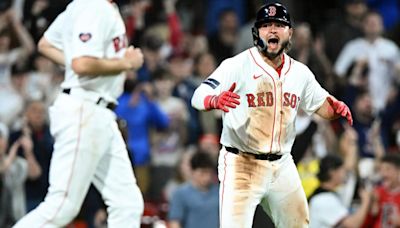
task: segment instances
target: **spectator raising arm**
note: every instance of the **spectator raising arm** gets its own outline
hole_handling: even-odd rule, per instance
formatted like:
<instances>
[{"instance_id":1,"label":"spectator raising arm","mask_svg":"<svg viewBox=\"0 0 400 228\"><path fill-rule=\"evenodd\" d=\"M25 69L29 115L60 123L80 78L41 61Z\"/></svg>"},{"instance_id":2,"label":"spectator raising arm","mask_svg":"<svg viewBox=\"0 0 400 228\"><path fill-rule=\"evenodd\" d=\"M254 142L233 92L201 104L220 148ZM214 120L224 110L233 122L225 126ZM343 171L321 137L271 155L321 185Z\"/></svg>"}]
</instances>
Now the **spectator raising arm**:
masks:
<instances>
[{"instance_id":1,"label":"spectator raising arm","mask_svg":"<svg viewBox=\"0 0 400 228\"><path fill-rule=\"evenodd\" d=\"M9 21L12 27L15 32L22 49L21 56L19 57L24 58L25 58L31 54L32 54L35 48L33 40L31 36L24 26L23 26L21 22L17 17L16 12L11 9L6 12Z\"/></svg>"},{"instance_id":2,"label":"spectator raising arm","mask_svg":"<svg viewBox=\"0 0 400 228\"><path fill-rule=\"evenodd\" d=\"M42 171L41 167L36 159L36 158L33 152L33 143L29 135L23 135L18 141L23 150L24 156L27 161L28 167L28 177L30 180L34 180L40 177L42 173Z\"/></svg>"}]
</instances>

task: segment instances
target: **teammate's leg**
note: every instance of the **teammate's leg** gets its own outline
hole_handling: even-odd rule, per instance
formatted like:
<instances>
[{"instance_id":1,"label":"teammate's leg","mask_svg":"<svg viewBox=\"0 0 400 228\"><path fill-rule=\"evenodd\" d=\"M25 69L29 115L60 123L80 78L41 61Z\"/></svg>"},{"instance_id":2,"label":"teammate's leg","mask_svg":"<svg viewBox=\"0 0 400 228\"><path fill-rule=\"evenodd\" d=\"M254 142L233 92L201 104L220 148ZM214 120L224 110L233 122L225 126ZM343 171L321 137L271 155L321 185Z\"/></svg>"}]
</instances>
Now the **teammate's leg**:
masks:
<instances>
[{"instance_id":1,"label":"teammate's leg","mask_svg":"<svg viewBox=\"0 0 400 228\"><path fill-rule=\"evenodd\" d=\"M110 126L109 128L113 133L112 143L102 158L97 168L93 183L102 195L105 202L108 207L108 227L113 228L126 227L135 228L135 227L139 228L144 206L142 195L136 183L131 163L128 157L128 153L126 149L125 144L115 121L110 118Z\"/></svg>"},{"instance_id":2,"label":"teammate's leg","mask_svg":"<svg viewBox=\"0 0 400 228\"><path fill-rule=\"evenodd\" d=\"M220 186L220 227L225 228L249 228L252 226L255 210L262 197L265 192L265 177L260 174L264 172L265 167L260 166L259 160L248 158L227 152L224 148L220 152L218 170L219 174Z\"/></svg>"},{"instance_id":3,"label":"teammate's leg","mask_svg":"<svg viewBox=\"0 0 400 228\"><path fill-rule=\"evenodd\" d=\"M61 95L51 108L50 112L51 130L55 140L54 151L52 157L49 174L49 188L45 200L36 208L18 222L15 227L21 228L32 227L62 227L68 224L78 213L84 198L87 192L103 150L101 146L101 142L106 140L105 135L99 132L108 132L104 125L101 124L101 118L90 105L79 103L65 97L66 95Z\"/></svg>"},{"instance_id":4,"label":"teammate's leg","mask_svg":"<svg viewBox=\"0 0 400 228\"><path fill-rule=\"evenodd\" d=\"M272 180L270 191L269 191L267 196L262 200L261 205L266 213L270 216L277 228L284 228L288 227L292 228L299 227L308 227L309 220L307 200L295 165L290 155L287 155L282 158L282 161L277 162L277 171Z\"/></svg>"}]
</instances>

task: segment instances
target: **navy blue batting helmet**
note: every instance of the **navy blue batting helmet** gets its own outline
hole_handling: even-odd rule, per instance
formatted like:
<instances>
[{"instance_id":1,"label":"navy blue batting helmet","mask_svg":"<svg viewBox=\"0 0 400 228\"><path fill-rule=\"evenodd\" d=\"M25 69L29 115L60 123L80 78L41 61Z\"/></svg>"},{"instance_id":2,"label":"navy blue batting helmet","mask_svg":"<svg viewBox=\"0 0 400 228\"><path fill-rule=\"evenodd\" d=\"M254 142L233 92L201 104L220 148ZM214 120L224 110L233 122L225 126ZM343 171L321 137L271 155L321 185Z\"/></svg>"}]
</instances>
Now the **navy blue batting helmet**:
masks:
<instances>
[{"instance_id":1,"label":"navy blue batting helmet","mask_svg":"<svg viewBox=\"0 0 400 228\"><path fill-rule=\"evenodd\" d=\"M258 28L264 23L273 21L276 22L280 22L290 27L292 27L290 16L286 8L286 7L279 3L271 3L263 6L258 10L255 23L254 26Z\"/></svg>"}]
</instances>

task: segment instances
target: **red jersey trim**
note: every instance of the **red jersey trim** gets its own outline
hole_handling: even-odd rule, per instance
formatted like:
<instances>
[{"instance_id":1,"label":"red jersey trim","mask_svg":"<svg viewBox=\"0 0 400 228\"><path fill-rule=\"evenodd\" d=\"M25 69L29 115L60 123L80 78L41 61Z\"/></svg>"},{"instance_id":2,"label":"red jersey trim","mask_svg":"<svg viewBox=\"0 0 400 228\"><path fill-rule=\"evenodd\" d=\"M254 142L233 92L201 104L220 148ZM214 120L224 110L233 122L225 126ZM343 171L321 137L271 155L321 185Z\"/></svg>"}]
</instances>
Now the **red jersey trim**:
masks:
<instances>
[{"instance_id":1,"label":"red jersey trim","mask_svg":"<svg viewBox=\"0 0 400 228\"><path fill-rule=\"evenodd\" d=\"M283 68L285 63L285 58L283 54L282 57L282 61L281 65L277 68L276 69L277 72L279 77L281 76L281 72Z\"/></svg>"},{"instance_id":2,"label":"red jersey trim","mask_svg":"<svg viewBox=\"0 0 400 228\"><path fill-rule=\"evenodd\" d=\"M291 69L292 61L292 60L289 56L289 66L287 70L284 75L286 75L289 71Z\"/></svg>"},{"instance_id":3,"label":"red jersey trim","mask_svg":"<svg viewBox=\"0 0 400 228\"><path fill-rule=\"evenodd\" d=\"M280 110L281 114L280 112L281 116L280 114L280 126L279 135L278 139L279 151L281 151L281 141L282 125L283 109L283 103L282 99L283 95L283 86L281 83L281 95L280 93L281 97L280 108L281 112Z\"/></svg>"},{"instance_id":4,"label":"red jersey trim","mask_svg":"<svg viewBox=\"0 0 400 228\"><path fill-rule=\"evenodd\" d=\"M222 187L221 191L221 195L220 210L220 225L222 228L222 215L223 217L222 212L224 210L222 210L224 199L224 191L226 176L226 167L227 169L226 157L228 153L225 149L224 160L224 173L223 178L221 182L221 189Z\"/></svg>"}]
</instances>

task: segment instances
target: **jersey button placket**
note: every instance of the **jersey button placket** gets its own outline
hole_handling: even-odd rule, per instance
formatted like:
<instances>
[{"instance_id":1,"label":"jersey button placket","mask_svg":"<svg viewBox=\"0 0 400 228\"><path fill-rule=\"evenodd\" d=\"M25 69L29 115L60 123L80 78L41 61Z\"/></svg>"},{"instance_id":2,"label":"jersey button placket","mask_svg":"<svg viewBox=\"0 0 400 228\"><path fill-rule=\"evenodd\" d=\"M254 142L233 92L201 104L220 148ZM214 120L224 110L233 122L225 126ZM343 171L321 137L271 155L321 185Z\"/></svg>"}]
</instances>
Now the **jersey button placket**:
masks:
<instances>
[{"instance_id":1,"label":"jersey button placket","mask_svg":"<svg viewBox=\"0 0 400 228\"><path fill-rule=\"evenodd\" d=\"M281 126L283 115L284 111L283 113L282 95L283 91L281 78L280 80L279 78L277 85L276 103L277 107L277 111L276 116L277 114L276 122L276 126L277 126L276 130L275 139L276 145L274 153L275 151L281 150L280 139L281 130Z\"/></svg>"}]
</instances>

